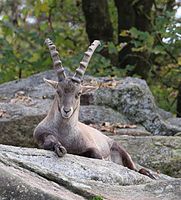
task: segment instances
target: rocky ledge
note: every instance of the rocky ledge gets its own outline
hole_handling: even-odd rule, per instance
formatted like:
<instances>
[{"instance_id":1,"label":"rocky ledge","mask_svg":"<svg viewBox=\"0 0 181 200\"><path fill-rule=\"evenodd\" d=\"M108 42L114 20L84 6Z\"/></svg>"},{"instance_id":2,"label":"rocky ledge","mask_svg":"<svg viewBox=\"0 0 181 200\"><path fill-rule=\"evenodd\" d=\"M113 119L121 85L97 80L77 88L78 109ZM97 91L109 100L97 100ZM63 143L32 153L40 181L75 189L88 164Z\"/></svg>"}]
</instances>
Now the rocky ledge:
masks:
<instances>
[{"instance_id":1,"label":"rocky ledge","mask_svg":"<svg viewBox=\"0 0 181 200\"><path fill-rule=\"evenodd\" d=\"M157 178L157 180L153 180L136 172L130 170L122 166L106 161L86 158L67 154L62 158L58 158L53 152L31 148L25 148L2 145L0 145L0 199L7 200L12 199L23 200L25 199L30 200L56 200L92 199L127 200L125 199L134 200L138 200L142 199L147 200L180 200L181 192L181 179L172 178L164 175L153 172Z\"/></svg>"}]
</instances>

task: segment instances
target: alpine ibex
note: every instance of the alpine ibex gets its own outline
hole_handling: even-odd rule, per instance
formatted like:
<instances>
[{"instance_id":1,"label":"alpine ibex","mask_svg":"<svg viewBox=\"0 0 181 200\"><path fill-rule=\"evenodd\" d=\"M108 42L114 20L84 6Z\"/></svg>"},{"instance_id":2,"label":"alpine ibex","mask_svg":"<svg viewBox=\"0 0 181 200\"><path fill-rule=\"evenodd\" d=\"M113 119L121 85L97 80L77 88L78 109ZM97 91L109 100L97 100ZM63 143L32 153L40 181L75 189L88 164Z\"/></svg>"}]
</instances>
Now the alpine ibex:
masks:
<instances>
[{"instance_id":1,"label":"alpine ibex","mask_svg":"<svg viewBox=\"0 0 181 200\"><path fill-rule=\"evenodd\" d=\"M90 45L88 49L85 53L83 59L80 63L80 66L76 70L75 74L71 77L67 77L58 53L55 46L50 39L46 39L45 43L48 47L52 58L54 67L56 70L58 77L58 82L50 80L44 79L46 82L54 88L56 92L52 107L45 118L38 125L35 129L34 133L34 137L40 147L44 149L54 151L57 155L61 157L68 152L68 153L93 158L100 159L111 160L116 163L122 164L132 170L138 171L135 166L135 165L130 156L118 143L103 134L99 131L93 128L78 121L80 104L80 96L85 93L96 89L95 87L89 86L83 86L81 83L81 79L84 74L90 60L95 50L101 43L97 40L96 40ZM155 178L150 172L145 169L141 169L139 172L152 178Z\"/></svg>"}]
</instances>

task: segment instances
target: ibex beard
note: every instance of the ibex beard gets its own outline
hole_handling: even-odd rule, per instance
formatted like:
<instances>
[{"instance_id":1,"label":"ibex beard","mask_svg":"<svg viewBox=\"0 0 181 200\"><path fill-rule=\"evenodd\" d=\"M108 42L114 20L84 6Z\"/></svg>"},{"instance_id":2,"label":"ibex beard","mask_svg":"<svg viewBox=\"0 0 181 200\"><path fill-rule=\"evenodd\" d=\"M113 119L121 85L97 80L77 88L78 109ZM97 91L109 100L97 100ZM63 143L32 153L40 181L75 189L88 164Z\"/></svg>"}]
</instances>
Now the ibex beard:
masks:
<instances>
[{"instance_id":1,"label":"ibex beard","mask_svg":"<svg viewBox=\"0 0 181 200\"><path fill-rule=\"evenodd\" d=\"M82 123L78 120L79 115L80 101L80 96L86 93L97 89L96 87L90 86L84 86L81 84L83 76L90 60L95 50L101 43L97 40L96 40L90 45L88 49L85 53L80 65L76 70L75 74L71 77L67 77L66 75L55 46L50 39L46 39L45 42L49 49L53 61L54 67L57 72L58 82L50 80L44 79L46 83L47 83L55 89L55 97L52 105L47 115L38 125L35 129L34 133L34 137L39 146L44 149L53 151L60 157L64 156L67 153L88 157L98 159L110 160L118 164L122 164L132 170L137 171L142 174L149 176L151 178L155 178L149 171L143 168L139 170L136 169L135 165L127 151L120 146L117 142L103 134L99 131L89 126Z\"/></svg>"}]
</instances>

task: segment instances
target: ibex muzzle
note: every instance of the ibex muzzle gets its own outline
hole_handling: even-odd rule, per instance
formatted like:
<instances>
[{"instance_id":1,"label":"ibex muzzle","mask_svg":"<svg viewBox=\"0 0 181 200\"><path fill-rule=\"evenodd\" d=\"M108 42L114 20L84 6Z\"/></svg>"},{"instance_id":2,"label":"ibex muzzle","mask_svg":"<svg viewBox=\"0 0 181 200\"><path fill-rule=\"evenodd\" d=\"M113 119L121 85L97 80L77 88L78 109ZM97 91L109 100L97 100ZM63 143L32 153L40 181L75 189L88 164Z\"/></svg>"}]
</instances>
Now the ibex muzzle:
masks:
<instances>
[{"instance_id":1,"label":"ibex muzzle","mask_svg":"<svg viewBox=\"0 0 181 200\"><path fill-rule=\"evenodd\" d=\"M58 53L54 44L49 40L51 39L46 39L45 43L48 47L50 51L54 66L57 72L58 78L58 82L50 80L45 79L46 82L55 88L56 92L52 107L45 118L38 125L35 129L34 133L34 137L40 147L49 150L55 151L57 155L61 157L68 152L69 153L99 159L110 160L118 164L122 164L132 170L138 171L135 166L135 165L130 156L119 144L112 139L106 136L99 131L78 121L79 110L80 106L80 96L85 93L96 89L95 87L89 86L85 86L81 85L81 79L84 74L90 60L95 50L100 44L100 42L96 40L90 45L88 49L85 53L83 59L80 63L80 66L76 70L75 74L71 77L67 77L61 61L60 61ZM139 172L152 178L154 177L149 171L142 168Z\"/></svg>"}]
</instances>

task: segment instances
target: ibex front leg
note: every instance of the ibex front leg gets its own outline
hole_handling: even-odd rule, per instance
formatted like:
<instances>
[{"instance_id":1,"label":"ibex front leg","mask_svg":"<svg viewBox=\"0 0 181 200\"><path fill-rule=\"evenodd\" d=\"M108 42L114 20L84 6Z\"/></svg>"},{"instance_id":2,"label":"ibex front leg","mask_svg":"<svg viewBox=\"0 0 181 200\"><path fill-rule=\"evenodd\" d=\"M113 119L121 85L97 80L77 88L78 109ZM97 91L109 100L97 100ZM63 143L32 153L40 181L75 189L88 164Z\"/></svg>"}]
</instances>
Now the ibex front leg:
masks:
<instances>
[{"instance_id":1,"label":"ibex front leg","mask_svg":"<svg viewBox=\"0 0 181 200\"><path fill-rule=\"evenodd\" d=\"M48 150L54 151L59 157L63 157L67 152L66 150L54 135L48 134L50 135L44 135L43 139L42 137L43 141L41 143L43 144L41 145L43 149Z\"/></svg>"}]
</instances>

